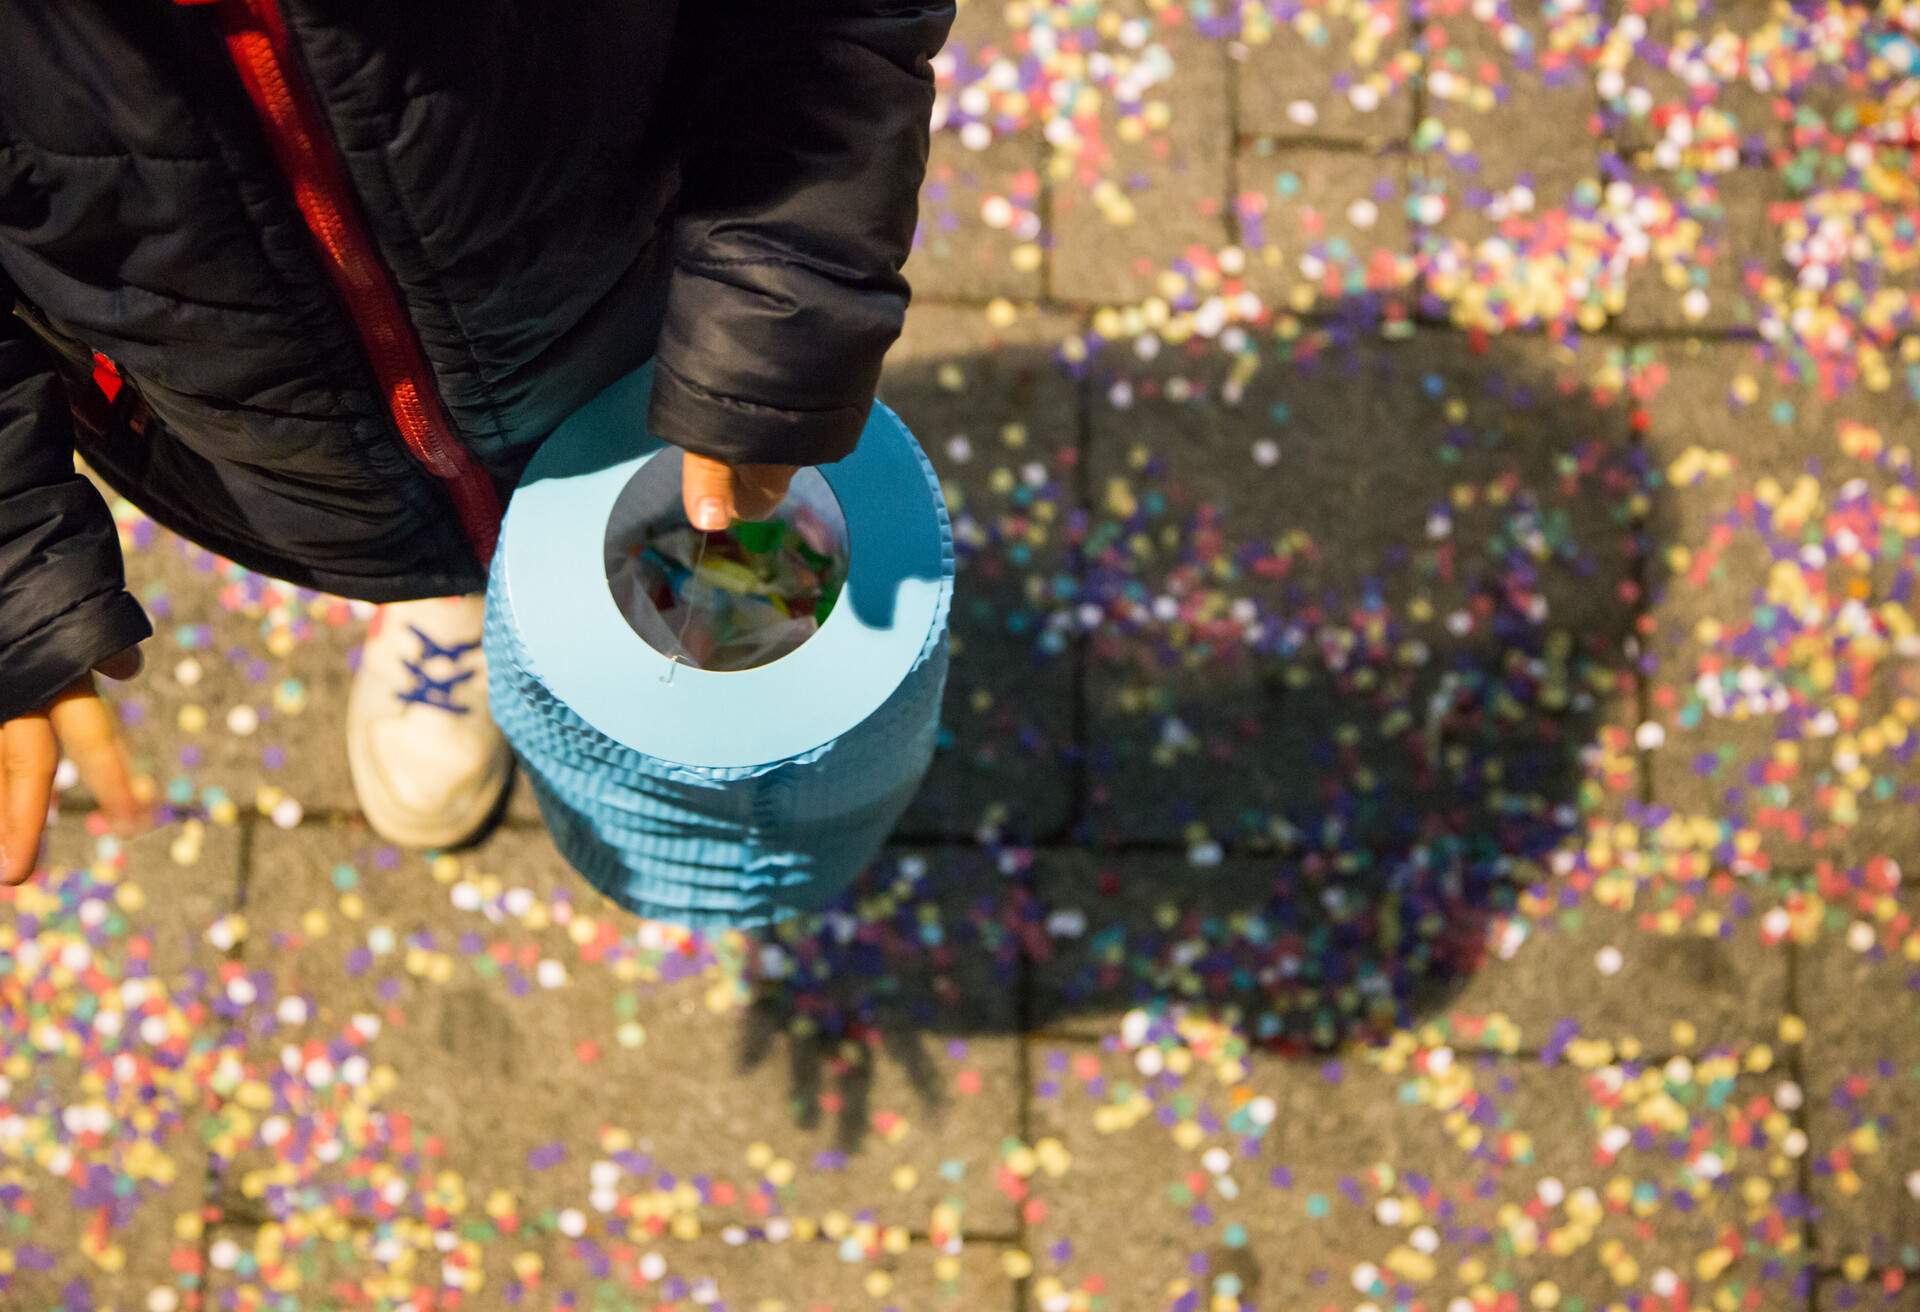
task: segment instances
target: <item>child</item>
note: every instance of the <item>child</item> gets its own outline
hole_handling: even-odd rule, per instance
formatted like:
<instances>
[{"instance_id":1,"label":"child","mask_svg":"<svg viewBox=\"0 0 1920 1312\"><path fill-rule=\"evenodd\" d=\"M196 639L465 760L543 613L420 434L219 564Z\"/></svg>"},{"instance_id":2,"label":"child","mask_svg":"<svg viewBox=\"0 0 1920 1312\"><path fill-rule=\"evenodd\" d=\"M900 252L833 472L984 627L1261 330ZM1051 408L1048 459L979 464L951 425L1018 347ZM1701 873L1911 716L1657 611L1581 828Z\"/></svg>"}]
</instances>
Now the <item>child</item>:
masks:
<instances>
[{"instance_id":1,"label":"child","mask_svg":"<svg viewBox=\"0 0 1920 1312\"><path fill-rule=\"evenodd\" d=\"M125 587L113 523L73 454L158 521L254 570L385 606L371 629L348 707L349 764L364 813L383 835L415 846L453 846L475 835L507 788L511 757L485 709L479 597L505 491L559 420L651 356L657 364L649 425L685 450L687 514L703 528L769 512L794 467L841 459L854 445L908 297L900 271L911 239L933 95L929 64L952 20L951 0L590 0L546 7L501 0L349 6L287 0L0 0L7 53L0 108L0 879L17 884L33 869L58 754L70 755L116 825L137 826L140 809L92 673L131 676L150 625Z\"/></svg>"}]
</instances>

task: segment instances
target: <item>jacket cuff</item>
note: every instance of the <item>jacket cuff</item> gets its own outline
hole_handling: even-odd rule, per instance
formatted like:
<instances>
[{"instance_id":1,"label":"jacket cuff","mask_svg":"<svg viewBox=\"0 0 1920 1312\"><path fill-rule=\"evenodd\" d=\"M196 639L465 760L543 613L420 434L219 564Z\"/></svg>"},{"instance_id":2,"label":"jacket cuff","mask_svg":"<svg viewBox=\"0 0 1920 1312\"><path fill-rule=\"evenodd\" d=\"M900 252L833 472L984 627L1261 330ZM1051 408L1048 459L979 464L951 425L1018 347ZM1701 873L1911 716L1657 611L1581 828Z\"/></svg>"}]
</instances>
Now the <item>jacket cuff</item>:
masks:
<instances>
[{"instance_id":1,"label":"jacket cuff","mask_svg":"<svg viewBox=\"0 0 1920 1312\"><path fill-rule=\"evenodd\" d=\"M664 361L656 358L648 425L656 436L683 449L730 464L818 465L840 460L853 452L871 409L871 396L860 404L817 410L786 409L717 394L678 374Z\"/></svg>"},{"instance_id":2,"label":"jacket cuff","mask_svg":"<svg viewBox=\"0 0 1920 1312\"><path fill-rule=\"evenodd\" d=\"M54 619L0 647L0 723L45 707L55 696L107 658L152 636L151 623L137 600L122 588L92 596L58 615Z\"/></svg>"}]
</instances>

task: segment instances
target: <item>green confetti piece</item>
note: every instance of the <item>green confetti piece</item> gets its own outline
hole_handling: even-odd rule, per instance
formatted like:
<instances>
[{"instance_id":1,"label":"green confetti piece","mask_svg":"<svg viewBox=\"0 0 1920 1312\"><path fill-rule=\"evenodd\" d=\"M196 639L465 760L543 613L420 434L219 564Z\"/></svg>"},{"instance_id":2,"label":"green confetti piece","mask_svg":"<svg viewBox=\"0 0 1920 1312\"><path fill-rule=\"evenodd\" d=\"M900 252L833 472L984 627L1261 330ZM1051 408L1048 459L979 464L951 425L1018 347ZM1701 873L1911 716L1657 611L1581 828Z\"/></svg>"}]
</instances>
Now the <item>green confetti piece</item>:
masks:
<instances>
[{"instance_id":1,"label":"green confetti piece","mask_svg":"<svg viewBox=\"0 0 1920 1312\"><path fill-rule=\"evenodd\" d=\"M778 548L785 534L787 524L778 519L761 521L737 521L731 526L730 532L735 541L751 553L761 554L772 552Z\"/></svg>"}]
</instances>

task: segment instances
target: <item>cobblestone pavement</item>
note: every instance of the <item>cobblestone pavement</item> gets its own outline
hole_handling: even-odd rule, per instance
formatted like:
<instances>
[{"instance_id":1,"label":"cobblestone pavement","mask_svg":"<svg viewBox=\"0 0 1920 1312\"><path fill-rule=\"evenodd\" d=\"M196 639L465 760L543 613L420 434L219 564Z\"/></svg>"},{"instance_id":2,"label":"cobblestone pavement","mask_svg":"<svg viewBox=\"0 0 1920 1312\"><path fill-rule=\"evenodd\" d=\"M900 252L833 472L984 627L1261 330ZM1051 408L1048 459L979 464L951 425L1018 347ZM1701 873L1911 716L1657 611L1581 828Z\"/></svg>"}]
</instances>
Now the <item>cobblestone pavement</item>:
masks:
<instances>
[{"instance_id":1,"label":"cobblestone pavement","mask_svg":"<svg viewBox=\"0 0 1920 1312\"><path fill-rule=\"evenodd\" d=\"M477 850L425 855L386 848L356 818L338 737L365 607L276 585L179 542L120 505L130 575L157 622L146 675L117 705L171 823L122 845L67 791L38 883L0 899L0 1305L12 1312L377 1309L1554 1310L1920 1309L1920 872L1920 639L1911 595L1920 558L1920 258L1914 6L1739 0L968 1L946 55L913 276L920 295L884 385L946 480L961 558L946 730L934 773L892 847L839 909L754 940L639 923L602 902L553 852L525 796Z\"/></svg>"}]
</instances>

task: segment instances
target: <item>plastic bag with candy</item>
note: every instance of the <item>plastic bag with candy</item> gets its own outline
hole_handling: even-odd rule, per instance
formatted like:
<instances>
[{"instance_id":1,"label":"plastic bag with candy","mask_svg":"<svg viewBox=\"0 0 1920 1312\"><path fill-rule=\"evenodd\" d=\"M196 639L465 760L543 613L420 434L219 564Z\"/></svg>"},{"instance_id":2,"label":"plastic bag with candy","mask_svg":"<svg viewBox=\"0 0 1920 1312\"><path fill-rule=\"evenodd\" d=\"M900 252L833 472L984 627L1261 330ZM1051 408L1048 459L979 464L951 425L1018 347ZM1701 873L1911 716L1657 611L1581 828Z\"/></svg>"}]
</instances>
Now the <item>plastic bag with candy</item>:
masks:
<instances>
[{"instance_id":1,"label":"plastic bag with candy","mask_svg":"<svg viewBox=\"0 0 1920 1312\"><path fill-rule=\"evenodd\" d=\"M846 576L844 527L829 490L813 471L801 471L793 491L769 521L738 522L722 532L701 532L673 512L651 520L642 516L609 534L609 583L630 625L656 650L692 666L713 671L739 671L768 663L792 652L814 634L835 605Z\"/></svg>"}]
</instances>

